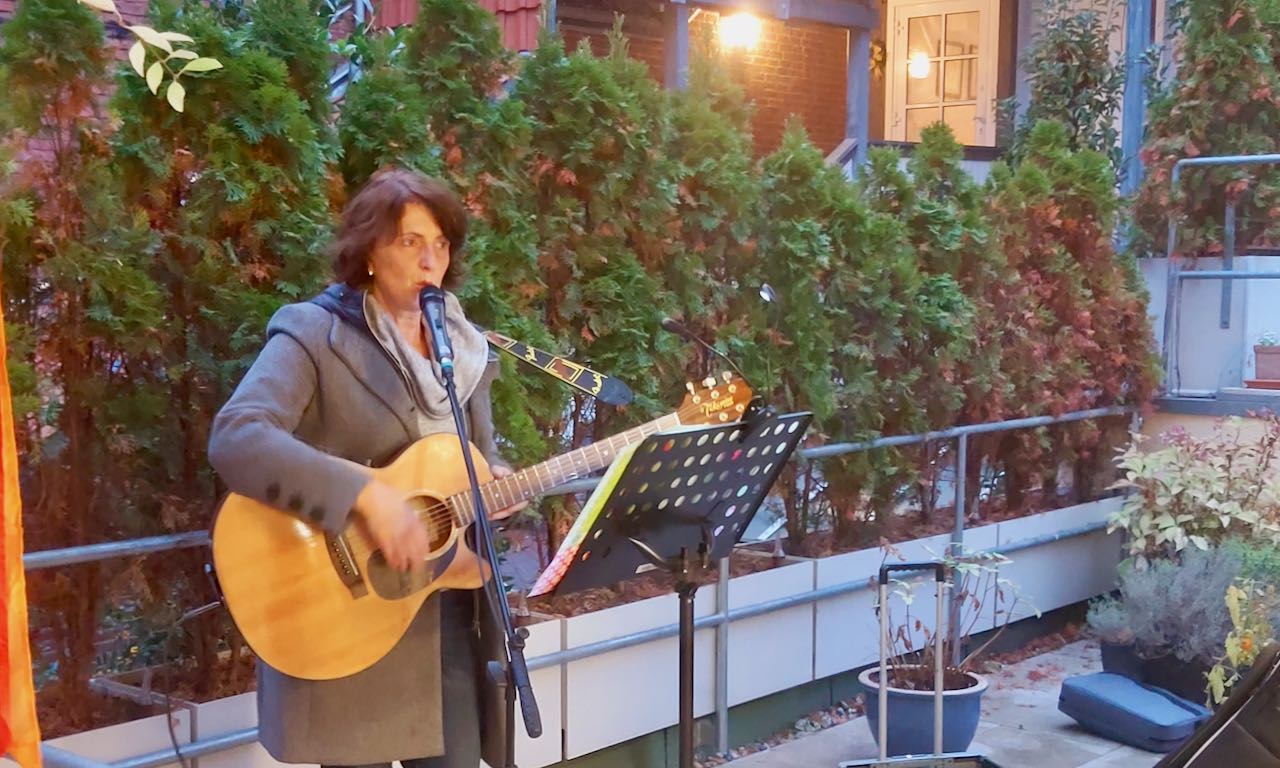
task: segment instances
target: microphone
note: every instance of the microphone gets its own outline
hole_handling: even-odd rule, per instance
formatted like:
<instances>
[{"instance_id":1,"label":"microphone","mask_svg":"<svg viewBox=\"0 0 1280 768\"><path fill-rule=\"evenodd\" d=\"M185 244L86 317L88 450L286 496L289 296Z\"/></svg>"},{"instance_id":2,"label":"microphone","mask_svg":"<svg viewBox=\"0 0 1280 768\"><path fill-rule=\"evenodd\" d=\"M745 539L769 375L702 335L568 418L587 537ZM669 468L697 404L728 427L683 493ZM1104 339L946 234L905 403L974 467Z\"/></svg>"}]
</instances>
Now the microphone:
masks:
<instances>
[{"instance_id":1,"label":"microphone","mask_svg":"<svg viewBox=\"0 0 1280 768\"><path fill-rule=\"evenodd\" d=\"M662 328L697 344L727 362L739 375L745 381L747 377L736 364L726 355L694 334L681 323L669 317L664 317L661 322Z\"/></svg>"},{"instance_id":2,"label":"microphone","mask_svg":"<svg viewBox=\"0 0 1280 768\"><path fill-rule=\"evenodd\" d=\"M419 295L419 303L429 333L434 356L446 375L451 376L454 368L454 352L445 327L445 296L443 290L437 286L429 285L421 289Z\"/></svg>"}]
</instances>

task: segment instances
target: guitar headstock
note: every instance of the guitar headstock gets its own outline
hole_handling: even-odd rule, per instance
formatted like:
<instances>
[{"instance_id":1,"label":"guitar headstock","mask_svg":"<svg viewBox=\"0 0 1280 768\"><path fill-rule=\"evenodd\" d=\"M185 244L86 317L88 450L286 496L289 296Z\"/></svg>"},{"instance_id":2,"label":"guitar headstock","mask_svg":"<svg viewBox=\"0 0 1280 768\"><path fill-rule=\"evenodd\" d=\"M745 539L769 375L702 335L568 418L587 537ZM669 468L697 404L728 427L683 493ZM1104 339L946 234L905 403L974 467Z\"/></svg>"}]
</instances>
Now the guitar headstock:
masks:
<instances>
[{"instance_id":1,"label":"guitar headstock","mask_svg":"<svg viewBox=\"0 0 1280 768\"><path fill-rule=\"evenodd\" d=\"M719 377L709 377L699 382L686 382L688 392L677 411L681 423L687 425L724 423L742 420L753 397L753 393L749 385L739 376L726 372Z\"/></svg>"}]
</instances>

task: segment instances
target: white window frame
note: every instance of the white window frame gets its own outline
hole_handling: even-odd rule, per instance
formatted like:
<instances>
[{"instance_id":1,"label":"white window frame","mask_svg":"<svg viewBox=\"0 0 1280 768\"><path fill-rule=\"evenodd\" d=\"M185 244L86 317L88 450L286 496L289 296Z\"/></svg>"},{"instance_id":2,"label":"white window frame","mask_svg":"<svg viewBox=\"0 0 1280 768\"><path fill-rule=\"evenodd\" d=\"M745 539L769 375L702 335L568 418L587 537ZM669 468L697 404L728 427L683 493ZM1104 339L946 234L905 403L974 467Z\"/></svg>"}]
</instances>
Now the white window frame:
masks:
<instances>
[{"instance_id":1,"label":"white window frame","mask_svg":"<svg viewBox=\"0 0 1280 768\"><path fill-rule=\"evenodd\" d=\"M999 54L998 50L999 0L889 0L887 34L885 135L889 140L906 141L906 89L902 84L906 82L908 61L907 40L907 20L912 17L951 14L975 11L979 13L979 44L976 101L975 141L978 146L994 146L996 142L996 95Z\"/></svg>"}]
</instances>

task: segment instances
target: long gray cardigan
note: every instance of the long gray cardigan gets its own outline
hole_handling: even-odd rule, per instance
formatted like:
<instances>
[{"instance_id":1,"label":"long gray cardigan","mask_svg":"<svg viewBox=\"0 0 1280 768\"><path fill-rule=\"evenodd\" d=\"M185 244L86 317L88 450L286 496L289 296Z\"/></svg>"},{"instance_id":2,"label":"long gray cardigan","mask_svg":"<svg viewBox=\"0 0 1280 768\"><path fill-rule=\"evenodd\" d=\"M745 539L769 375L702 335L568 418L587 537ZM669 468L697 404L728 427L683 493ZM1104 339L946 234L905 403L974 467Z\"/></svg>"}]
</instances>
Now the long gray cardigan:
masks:
<instances>
[{"instance_id":1,"label":"long gray cardigan","mask_svg":"<svg viewBox=\"0 0 1280 768\"><path fill-rule=\"evenodd\" d=\"M335 285L325 293L333 309L346 309L345 319L314 303L291 304L280 309L270 321L266 346L214 421L209 446L209 460L231 491L292 512L334 534L345 527L351 507L369 477L333 456L380 467L418 437L438 432L455 432L452 418L433 422L421 432L414 402L401 375L359 313L363 293ZM360 764L442 754L440 615L438 595L428 599L403 638L388 655L363 672L335 680L311 681L290 677L258 661L259 740L275 759L293 763ZM491 463L497 462L489 389L498 366L492 357L466 407L472 440Z\"/></svg>"}]
</instances>

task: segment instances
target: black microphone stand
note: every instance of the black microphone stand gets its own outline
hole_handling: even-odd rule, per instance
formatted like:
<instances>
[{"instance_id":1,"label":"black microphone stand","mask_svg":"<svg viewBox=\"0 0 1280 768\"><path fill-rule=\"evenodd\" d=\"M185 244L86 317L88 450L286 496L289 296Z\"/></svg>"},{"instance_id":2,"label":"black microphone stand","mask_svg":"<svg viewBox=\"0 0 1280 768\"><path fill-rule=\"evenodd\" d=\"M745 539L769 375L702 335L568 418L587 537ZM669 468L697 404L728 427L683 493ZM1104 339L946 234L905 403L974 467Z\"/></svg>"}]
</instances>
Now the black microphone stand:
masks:
<instances>
[{"instance_id":1,"label":"black microphone stand","mask_svg":"<svg viewBox=\"0 0 1280 768\"><path fill-rule=\"evenodd\" d=\"M518 691L526 731L531 738L538 738L542 732L540 716L530 682L524 651L528 630L524 628L515 628L512 620L505 587L498 568L498 559L486 508L481 495L465 421L458 399L454 378L453 364L451 359L441 365L445 387L448 395L469 479L473 504L478 554L489 563L491 574L485 585L495 617L506 635L508 664L505 673L505 705L507 721L504 728L505 746L505 764L501 768L515 768L515 699ZM433 357L440 363L440 345L433 337L432 344ZM426 324L429 331L433 331L430 318Z\"/></svg>"}]
</instances>

